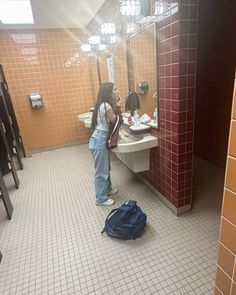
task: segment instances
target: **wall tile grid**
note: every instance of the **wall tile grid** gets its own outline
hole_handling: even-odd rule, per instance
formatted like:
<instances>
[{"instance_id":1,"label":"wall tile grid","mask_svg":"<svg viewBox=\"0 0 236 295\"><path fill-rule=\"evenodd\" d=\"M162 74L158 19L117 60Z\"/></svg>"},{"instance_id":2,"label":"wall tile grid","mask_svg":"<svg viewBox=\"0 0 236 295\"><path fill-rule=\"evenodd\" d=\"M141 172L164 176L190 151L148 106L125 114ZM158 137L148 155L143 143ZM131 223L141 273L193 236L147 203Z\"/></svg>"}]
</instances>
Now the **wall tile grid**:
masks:
<instances>
[{"instance_id":1,"label":"wall tile grid","mask_svg":"<svg viewBox=\"0 0 236 295\"><path fill-rule=\"evenodd\" d=\"M27 150L37 149L62 144L84 140L88 138L89 131L82 124L78 122L77 115L87 111L94 103L92 97L91 76L88 70L89 66L87 57L81 55L79 51L80 43L80 38L82 34L80 30L44 29L46 30L14 30L0 31L0 62L3 66L23 138ZM40 92L43 96L44 107L39 110L31 110L27 95L32 92Z\"/></svg>"},{"instance_id":2,"label":"wall tile grid","mask_svg":"<svg viewBox=\"0 0 236 295\"><path fill-rule=\"evenodd\" d=\"M233 105L231 125L230 131L228 153L226 169L225 185L223 203L221 221L221 225L219 241L218 256L215 294L232 295L236 295L236 184L235 180L236 170L236 140L235 142L236 134L236 80L235 78L234 90Z\"/></svg>"},{"instance_id":3,"label":"wall tile grid","mask_svg":"<svg viewBox=\"0 0 236 295\"><path fill-rule=\"evenodd\" d=\"M107 53L104 53L102 54L98 57L99 65L100 74L101 78L101 82L105 82L109 81L108 75L107 62Z\"/></svg>"},{"instance_id":4,"label":"wall tile grid","mask_svg":"<svg viewBox=\"0 0 236 295\"><path fill-rule=\"evenodd\" d=\"M97 58L95 56L91 56L90 59L90 63L89 68L91 77L91 81L92 93L94 103L94 105L97 99L97 96L99 88L99 82L98 69Z\"/></svg>"},{"instance_id":5,"label":"wall tile grid","mask_svg":"<svg viewBox=\"0 0 236 295\"><path fill-rule=\"evenodd\" d=\"M159 147L153 150L151 156L151 170L143 174L146 179L155 187L174 205L178 208L187 205L191 203L192 185L193 132L194 124L194 108L196 73L197 36L198 14L198 1L172 1L172 8L166 11L158 20L158 45L159 81L159 118L160 130L154 130L151 132L159 138Z\"/></svg>"}]
</instances>

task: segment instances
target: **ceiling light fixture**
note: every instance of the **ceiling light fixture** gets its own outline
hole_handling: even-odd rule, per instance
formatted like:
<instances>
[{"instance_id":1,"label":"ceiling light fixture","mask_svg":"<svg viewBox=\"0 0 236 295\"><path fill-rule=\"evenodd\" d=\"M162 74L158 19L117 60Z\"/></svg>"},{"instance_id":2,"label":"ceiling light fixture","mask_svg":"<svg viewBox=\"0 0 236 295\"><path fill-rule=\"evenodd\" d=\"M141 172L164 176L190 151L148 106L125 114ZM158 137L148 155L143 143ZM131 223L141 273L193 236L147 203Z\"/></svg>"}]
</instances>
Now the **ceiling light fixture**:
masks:
<instances>
[{"instance_id":1,"label":"ceiling light fixture","mask_svg":"<svg viewBox=\"0 0 236 295\"><path fill-rule=\"evenodd\" d=\"M89 40L89 44L94 45L100 44L101 43L101 39L100 35L94 35L90 37Z\"/></svg>"},{"instance_id":2,"label":"ceiling light fixture","mask_svg":"<svg viewBox=\"0 0 236 295\"><path fill-rule=\"evenodd\" d=\"M80 45L82 46L80 47L82 52L91 52L91 45L89 44L82 44L84 45Z\"/></svg>"},{"instance_id":3,"label":"ceiling light fixture","mask_svg":"<svg viewBox=\"0 0 236 295\"><path fill-rule=\"evenodd\" d=\"M128 23L127 26L127 31L126 29L127 33L127 34L132 33L137 29L137 25L133 23Z\"/></svg>"},{"instance_id":4,"label":"ceiling light fixture","mask_svg":"<svg viewBox=\"0 0 236 295\"><path fill-rule=\"evenodd\" d=\"M33 24L34 22L31 4L31 0L10 0L12 1L6 0L1 0L0 3L0 19L3 24Z\"/></svg>"},{"instance_id":5,"label":"ceiling light fixture","mask_svg":"<svg viewBox=\"0 0 236 295\"><path fill-rule=\"evenodd\" d=\"M110 34L115 34L116 32L116 27L115 23L103 23L101 26L101 30L102 34L107 34L105 35Z\"/></svg>"},{"instance_id":6,"label":"ceiling light fixture","mask_svg":"<svg viewBox=\"0 0 236 295\"><path fill-rule=\"evenodd\" d=\"M122 0L119 4L119 10L122 15L127 16L137 16L141 14L142 6L142 1L140 0L133 1Z\"/></svg>"},{"instance_id":7,"label":"ceiling light fixture","mask_svg":"<svg viewBox=\"0 0 236 295\"><path fill-rule=\"evenodd\" d=\"M118 42L118 37L115 35L111 35L109 39L109 43L113 44L117 42Z\"/></svg>"},{"instance_id":8,"label":"ceiling light fixture","mask_svg":"<svg viewBox=\"0 0 236 295\"><path fill-rule=\"evenodd\" d=\"M154 5L154 15L157 16L163 15L165 12L165 15L170 8L171 8L171 4L166 1L160 0L158 1L156 1Z\"/></svg>"},{"instance_id":9,"label":"ceiling light fixture","mask_svg":"<svg viewBox=\"0 0 236 295\"><path fill-rule=\"evenodd\" d=\"M107 50L106 49L107 46L104 44L99 44L98 46L98 50L101 51Z\"/></svg>"}]
</instances>

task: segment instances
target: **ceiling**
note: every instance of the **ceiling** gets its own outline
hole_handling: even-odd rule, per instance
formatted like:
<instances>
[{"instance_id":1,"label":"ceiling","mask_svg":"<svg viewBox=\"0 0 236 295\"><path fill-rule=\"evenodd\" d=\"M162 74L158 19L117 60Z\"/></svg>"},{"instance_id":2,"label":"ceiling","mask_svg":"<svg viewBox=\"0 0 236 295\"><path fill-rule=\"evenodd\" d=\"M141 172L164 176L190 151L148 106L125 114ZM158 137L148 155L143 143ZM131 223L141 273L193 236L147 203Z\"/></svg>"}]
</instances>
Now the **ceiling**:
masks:
<instances>
[{"instance_id":1,"label":"ceiling","mask_svg":"<svg viewBox=\"0 0 236 295\"><path fill-rule=\"evenodd\" d=\"M35 28L79 28L84 29L93 18L96 14L99 9L106 0L31 0L31 2L34 18L35 24L19 25L3 25L0 21L0 29L20 29L25 28L30 29Z\"/></svg>"}]
</instances>

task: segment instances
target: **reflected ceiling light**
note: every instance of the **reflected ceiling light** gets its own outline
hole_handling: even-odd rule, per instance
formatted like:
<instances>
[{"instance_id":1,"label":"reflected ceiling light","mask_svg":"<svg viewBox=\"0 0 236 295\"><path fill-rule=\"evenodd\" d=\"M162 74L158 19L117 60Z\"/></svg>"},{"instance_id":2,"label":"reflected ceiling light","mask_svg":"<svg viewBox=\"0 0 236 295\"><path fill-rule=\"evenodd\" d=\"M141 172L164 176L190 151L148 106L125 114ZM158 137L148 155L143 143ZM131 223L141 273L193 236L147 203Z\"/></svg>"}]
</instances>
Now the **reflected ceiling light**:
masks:
<instances>
[{"instance_id":1,"label":"reflected ceiling light","mask_svg":"<svg viewBox=\"0 0 236 295\"><path fill-rule=\"evenodd\" d=\"M141 14L142 6L142 1L138 0L134 1L127 1L123 0L125 1L120 1L119 6L119 10L122 15L127 16L137 16Z\"/></svg>"},{"instance_id":2,"label":"reflected ceiling light","mask_svg":"<svg viewBox=\"0 0 236 295\"><path fill-rule=\"evenodd\" d=\"M137 29L137 25L133 23L128 23L127 26L127 32L128 34L133 32Z\"/></svg>"},{"instance_id":3,"label":"reflected ceiling light","mask_svg":"<svg viewBox=\"0 0 236 295\"><path fill-rule=\"evenodd\" d=\"M91 36L89 39L89 44L94 45L100 44L101 42L101 37L98 35L93 35L95 36Z\"/></svg>"},{"instance_id":4,"label":"reflected ceiling light","mask_svg":"<svg viewBox=\"0 0 236 295\"><path fill-rule=\"evenodd\" d=\"M38 49L36 48L31 48L27 47L25 48L21 48L20 50L23 56L24 55L36 55L38 51Z\"/></svg>"},{"instance_id":5,"label":"reflected ceiling light","mask_svg":"<svg viewBox=\"0 0 236 295\"><path fill-rule=\"evenodd\" d=\"M12 39L18 44L29 44L36 43L36 35L34 34L11 34Z\"/></svg>"},{"instance_id":6,"label":"reflected ceiling light","mask_svg":"<svg viewBox=\"0 0 236 295\"><path fill-rule=\"evenodd\" d=\"M115 23L103 23L101 26L101 30L102 34L115 34L116 32L116 27Z\"/></svg>"},{"instance_id":7,"label":"reflected ceiling light","mask_svg":"<svg viewBox=\"0 0 236 295\"><path fill-rule=\"evenodd\" d=\"M98 46L98 50L101 51L107 50L106 49L106 45L104 44L99 44Z\"/></svg>"},{"instance_id":8,"label":"reflected ceiling light","mask_svg":"<svg viewBox=\"0 0 236 295\"><path fill-rule=\"evenodd\" d=\"M6 0L1 0L0 3L0 19L3 24L33 24L34 22L31 5L31 1L29 0L10 0L12 1Z\"/></svg>"},{"instance_id":9,"label":"reflected ceiling light","mask_svg":"<svg viewBox=\"0 0 236 295\"><path fill-rule=\"evenodd\" d=\"M81 47L81 51L86 52L91 52L91 45L89 44L85 44L81 45L80 49Z\"/></svg>"},{"instance_id":10,"label":"reflected ceiling light","mask_svg":"<svg viewBox=\"0 0 236 295\"><path fill-rule=\"evenodd\" d=\"M112 35L111 37L110 35L109 42L109 43L113 44L117 42L118 41L118 37L116 35Z\"/></svg>"},{"instance_id":11,"label":"reflected ceiling light","mask_svg":"<svg viewBox=\"0 0 236 295\"><path fill-rule=\"evenodd\" d=\"M161 1L156 1L154 5L154 15L157 16L161 15L165 13L171 8L171 4L166 1L160 0Z\"/></svg>"}]
</instances>

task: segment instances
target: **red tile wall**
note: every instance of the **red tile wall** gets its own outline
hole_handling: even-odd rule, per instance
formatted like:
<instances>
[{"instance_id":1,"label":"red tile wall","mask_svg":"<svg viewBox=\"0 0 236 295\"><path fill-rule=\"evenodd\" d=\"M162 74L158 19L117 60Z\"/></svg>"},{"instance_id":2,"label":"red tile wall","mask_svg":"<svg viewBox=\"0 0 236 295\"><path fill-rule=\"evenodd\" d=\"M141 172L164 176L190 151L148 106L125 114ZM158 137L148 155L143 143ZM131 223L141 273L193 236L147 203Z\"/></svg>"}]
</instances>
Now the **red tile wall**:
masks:
<instances>
[{"instance_id":1,"label":"red tile wall","mask_svg":"<svg viewBox=\"0 0 236 295\"><path fill-rule=\"evenodd\" d=\"M152 129L152 134L159 138L159 147L153 150L151 156L151 170L142 174L153 186L175 206L178 208L191 204L192 187L193 138L196 73L197 43L198 9L199 0L182 0L178 1L167 1L172 4L171 9L165 11L163 15L158 18L158 51L157 53L159 65L158 71L159 89L159 118L160 130Z\"/></svg>"}]
</instances>

